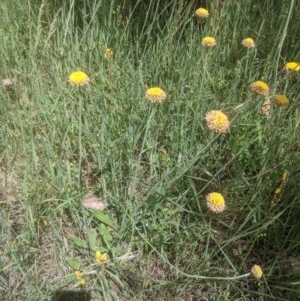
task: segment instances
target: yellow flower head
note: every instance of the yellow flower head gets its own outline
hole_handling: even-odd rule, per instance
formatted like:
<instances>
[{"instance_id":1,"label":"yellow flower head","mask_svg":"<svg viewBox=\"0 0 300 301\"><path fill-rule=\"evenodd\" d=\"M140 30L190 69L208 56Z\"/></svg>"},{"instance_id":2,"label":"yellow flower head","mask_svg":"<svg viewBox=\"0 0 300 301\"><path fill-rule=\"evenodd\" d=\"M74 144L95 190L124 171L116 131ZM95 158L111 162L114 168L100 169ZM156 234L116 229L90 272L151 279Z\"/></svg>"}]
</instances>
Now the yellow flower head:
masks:
<instances>
[{"instance_id":1,"label":"yellow flower head","mask_svg":"<svg viewBox=\"0 0 300 301\"><path fill-rule=\"evenodd\" d=\"M102 254L98 249L95 254L95 258L97 263L102 263L108 260L109 258L107 254L105 253Z\"/></svg>"},{"instance_id":2,"label":"yellow flower head","mask_svg":"<svg viewBox=\"0 0 300 301\"><path fill-rule=\"evenodd\" d=\"M274 193L276 194L280 194L280 193L282 189L283 188L280 187L276 188Z\"/></svg>"},{"instance_id":3,"label":"yellow flower head","mask_svg":"<svg viewBox=\"0 0 300 301\"><path fill-rule=\"evenodd\" d=\"M283 172L282 177L282 181L285 182L286 181L288 176L288 172L284 171L286 172Z\"/></svg>"},{"instance_id":4,"label":"yellow flower head","mask_svg":"<svg viewBox=\"0 0 300 301\"><path fill-rule=\"evenodd\" d=\"M87 285L86 284L86 283L85 279L81 279L80 281L80 285L83 286Z\"/></svg>"},{"instance_id":5,"label":"yellow flower head","mask_svg":"<svg viewBox=\"0 0 300 301\"><path fill-rule=\"evenodd\" d=\"M90 79L87 74L81 71L77 71L72 73L71 74L68 79L69 83L74 86L83 86L89 83Z\"/></svg>"},{"instance_id":6,"label":"yellow flower head","mask_svg":"<svg viewBox=\"0 0 300 301\"><path fill-rule=\"evenodd\" d=\"M260 266L255 264L251 269L251 273L255 279L256 278L258 281L261 277L262 279L263 273L263 272Z\"/></svg>"},{"instance_id":7,"label":"yellow flower head","mask_svg":"<svg viewBox=\"0 0 300 301\"><path fill-rule=\"evenodd\" d=\"M106 48L104 52L104 56L106 59L110 59L113 55L113 53L112 49L108 48L107 49Z\"/></svg>"},{"instance_id":8,"label":"yellow flower head","mask_svg":"<svg viewBox=\"0 0 300 301\"><path fill-rule=\"evenodd\" d=\"M228 132L230 124L230 123L227 117L222 111L218 110L212 110L208 112L205 117L207 124L208 128L213 131L219 133L224 133Z\"/></svg>"},{"instance_id":9,"label":"yellow flower head","mask_svg":"<svg viewBox=\"0 0 300 301\"><path fill-rule=\"evenodd\" d=\"M145 94L145 98L149 100L151 102L155 103L159 103L163 102L166 98L167 95L161 88L157 87L152 87L147 90Z\"/></svg>"},{"instance_id":10,"label":"yellow flower head","mask_svg":"<svg viewBox=\"0 0 300 301\"><path fill-rule=\"evenodd\" d=\"M215 38L208 36L207 36L203 38L201 43L203 46L212 47L216 46L216 42Z\"/></svg>"},{"instance_id":11,"label":"yellow flower head","mask_svg":"<svg viewBox=\"0 0 300 301\"><path fill-rule=\"evenodd\" d=\"M269 87L265 82L261 81L254 81L256 82L252 83L251 87L252 91L253 91L258 94L266 96L269 94Z\"/></svg>"},{"instance_id":12,"label":"yellow flower head","mask_svg":"<svg viewBox=\"0 0 300 301\"><path fill-rule=\"evenodd\" d=\"M276 104L281 106L285 106L289 104L289 99L284 95L275 95L273 99L273 100Z\"/></svg>"},{"instance_id":13,"label":"yellow flower head","mask_svg":"<svg viewBox=\"0 0 300 301\"><path fill-rule=\"evenodd\" d=\"M300 65L298 63L294 62L289 62L285 64L285 68L288 72L289 70L292 71L300 71Z\"/></svg>"},{"instance_id":14,"label":"yellow flower head","mask_svg":"<svg viewBox=\"0 0 300 301\"><path fill-rule=\"evenodd\" d=\"M207 202L207 205L210 210L215 213L219 213L223 212L226 208L225 201L222 195L222 194L215 192L208 194L206 198Z\"/></svg>"},{"instance_id":15,"label":"yellow flower head","mask_svg":"<svg viewBox=\"0 0 300 301\"><path fill-rule=\"evenodd\" d=\"M75 273L77 280L81 280L83 277L83 273L79 271L75 271Z\"/></svg>"},{"instance_id":16,"label":"yellow flower head","mask_svg":"<svg viewBox=\"0 0 300 301\"><path fill-rule=\"evenodd\" d=\"M246 38L244 39L243 40L241 44L245 47L248 48L253 48L255 47L255 43L253 39L251 38Z\"/></svg>"},{"instance_id":17,"label":"yellow flower head","mask_svg":"<svg viewBox=\"0 0 300 301\"><path fill-rule=\"evenodd\" d=\"M209 13L207 9L203 8L198 8L195 13L199 18L204 19L208 17L209 15Z\"/></svg>"},{"instance_id":18,"label":"yellow flower head","mask_svg":"<svg viewBox=\"0 0 300 301\"><path fill-rule=\"evenodd\" d=\"M261 109L262 109L262 113L265 117L269 117L271 110L271 102L269 98L267 98L264 102Z\"/></svg>"}]
</instances>

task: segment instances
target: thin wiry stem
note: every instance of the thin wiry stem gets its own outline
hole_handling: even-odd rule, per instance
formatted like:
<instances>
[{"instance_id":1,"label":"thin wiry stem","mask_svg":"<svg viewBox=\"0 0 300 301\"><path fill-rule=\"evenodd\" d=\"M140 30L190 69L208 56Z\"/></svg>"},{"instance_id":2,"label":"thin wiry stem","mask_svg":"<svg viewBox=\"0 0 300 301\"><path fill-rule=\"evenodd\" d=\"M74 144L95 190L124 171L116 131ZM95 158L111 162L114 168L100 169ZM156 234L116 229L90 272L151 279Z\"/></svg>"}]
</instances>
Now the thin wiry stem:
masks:
<instances>
[{"instance_id":1,"label":"thin wiry stem","mask_svg":"<svg viewBox=\"0 0 300 301\"><path fill-rule=\"evenodd\" d=\"M294 6L295 1L293 0L291 0L289 12L287 17L286 20L281 37L278 47L277 56L275 67L275 74L274 81L276 84L278 75L278 70L279 62L281 54L284 41L287 35L287 31L288 27L291 17ZM274 89L275 90L276 86Z\"/></svg>"}]
</instances>

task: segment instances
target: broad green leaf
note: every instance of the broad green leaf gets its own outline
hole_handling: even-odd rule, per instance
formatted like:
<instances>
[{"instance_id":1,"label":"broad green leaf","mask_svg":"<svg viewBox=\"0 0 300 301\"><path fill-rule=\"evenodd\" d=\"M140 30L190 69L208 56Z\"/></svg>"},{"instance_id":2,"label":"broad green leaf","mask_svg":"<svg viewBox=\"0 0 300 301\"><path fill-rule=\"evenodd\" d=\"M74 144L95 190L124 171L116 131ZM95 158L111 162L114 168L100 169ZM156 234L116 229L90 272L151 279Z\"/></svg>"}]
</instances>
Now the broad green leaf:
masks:
<instances>
[{"instance_id":1,"label":"broad green leaf","mask_svg":"<svg viewBox=\"0 0 300 301\"><path fill-rule=\"evenodd\" d=\"M93 214L99 221L105 224L110 227L115 229L115 227L113 223L107 215L102 212L98 211L94 211Z\"/></svg>"},{"instance_id":2,"label":"broad green leaf","mask_svg":"<svg viewBox=\"0 0 300 301\"><path fill-rule=\"evenodd\" d=\"M72 239L75 245L82 248L88 249L88 243L84 240L78 237L74 236Z\"/></svg>"},{"instance_id":3,"label":"broad green leaf","mask_svg":"<svg viewBox=\"0 0 300 301\"><path fill-rule=\"evenodd\" d=\"M106 226L103 224L102 224L98 227L100 236L103 241L103 242L106 246L106 247L110 248L110 242L111 242L113 238L109 232L107 226Z\"/></svg>"},{"instance_id":4,"label":"broad green leaf","mask_svg":"<svg viewBox=\"0 0 300 301\"><path fill-rule=\"evenodd\" d=\"M80 270L81 263L79 259L74 258L71 258L67 259L67 261L70 266L71 267L75 270ZM73 279L76 279L76 276L74 276L75 278Z\"/></svg>"},{"instance_id":5,"label":"broad green leaf","mask_svg":"<svg viewBox=\"0 0 300 301\"><path fill-rule=\"evenodd\" d=\"M94 251L96 250L96 240L97 234L96 229L91 229L88 231L88 235L89 245L91 250Z\"/></svg>"},{"instance_id":6,"label":"broad green leaf","mask_svg":"<svg viewBox=\"0 0 300 301\"><path fill-rule=\"evenodd\" d=\"M65 286L73 282L73 283L75 282L76 284L77 280L76 275L74 273L67 275L64 279L63 277L62 284L60 285Z\"/></svg>"}]
</instances>

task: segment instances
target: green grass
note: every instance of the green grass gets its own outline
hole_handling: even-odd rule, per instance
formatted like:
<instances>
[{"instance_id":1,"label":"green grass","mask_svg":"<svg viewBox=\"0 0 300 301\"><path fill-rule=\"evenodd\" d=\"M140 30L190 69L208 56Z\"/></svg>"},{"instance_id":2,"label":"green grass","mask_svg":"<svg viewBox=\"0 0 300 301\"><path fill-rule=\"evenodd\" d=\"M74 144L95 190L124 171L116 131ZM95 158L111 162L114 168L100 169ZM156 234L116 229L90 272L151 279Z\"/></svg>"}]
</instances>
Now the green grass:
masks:
<instances>
[{"instance_id":1,"label":"green grass","mask_svg":"<svg viewBox=\"0 0 300 301\"><path fill-rule=\"evenodd\" d=\"M211 16L202 22L193 13L199 7L191 1L103 1L20 1L3 0L0 5L0 44L1 80L11 78L14 84L0 88L1 121L0 210L0 300L51 300L54 293L61 290L91 290L93 300L211 300L299 300L299 218L300 200L298 191L300 176L299 126L300 122L299 72L286 72L283 67L287 61L300 62L299 21L299 1L245 1L211 1L207 6ZM271 99L274 94L286 94L291 102L286 108L273 105L269 118L262 115L261 108L265 98L251 92L250 84L258 79L269 83ZM212 109L223 111L231 121L229 134L210 133L205 121L205 114ZM206 195L214 191L223 193L228 209L220 214L210 213L206 205ZM153 104L144 99L145 89L158 85L167 92L167 100L161 104ZM99 196L109 206L102 212L87 210L82 205L82 198L92 194ZM74 70L82 70L92 78L88 86L77 88L68 84L68 77ZM249 272L254 263L263 267L264 277L258 282L252 276L239 277ZM271 209L275 188L280 187L285 170L289 175L282 188L277 205ZM211 49L201 46L201 39L206 35L216 37L217 46ZM110 261L100 265L95 262L95 250L108 253ZM240 44L245 37L252 37L256 43L255 49L248 50ZM74 273L77 269L83 272L86 283L82 288ZM103 51L109 47L115 52L110 61L104 58Z\"/></svg>"}]
</instances>

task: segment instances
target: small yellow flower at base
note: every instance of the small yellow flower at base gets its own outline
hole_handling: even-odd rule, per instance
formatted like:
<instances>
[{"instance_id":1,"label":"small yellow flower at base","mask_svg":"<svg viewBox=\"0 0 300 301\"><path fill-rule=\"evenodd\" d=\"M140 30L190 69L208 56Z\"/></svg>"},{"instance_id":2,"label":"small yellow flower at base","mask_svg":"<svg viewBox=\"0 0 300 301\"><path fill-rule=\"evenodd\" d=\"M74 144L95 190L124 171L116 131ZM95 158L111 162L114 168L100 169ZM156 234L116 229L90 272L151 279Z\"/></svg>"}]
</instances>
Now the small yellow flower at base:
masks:
<instances>
[{"instance_id":1,"label":"small yellow flower at base","mask_svg":"<svg viewBox=\"0 0 300 301\"><path fill-rule=\"evenodd\" d=\"M253 39L251 38L247 38L243 40L241 44L245 47L248 48L253 48L255 47L255 43Z\"/></svg>"},{"instance_id":2,"label":"small yellow flower at base","mask_svg":"<svg viewBox=\"0 0 300 301\"><path fill-rule=\"evenodd\" d=\"M109 59L113 56L113 52L112 49L108 48L106 50L105 48L104 55L105 59Z\"/></svg>"},{"instance_id":3,"label":"small yellow flower at base","mask_svg":"<svg viewBox=\"0 0 300 301\"><path fill-rule=\"evenodd\" d=\"M208 47L212 47L216 46L216 42L215 38L208 36L206 38L205 36L202 40L201 44L204 46Z\"/></svg>"},{"instance_id":4,"label":"small yellow flower at base","mask_svg":"<svg viewBox=\"0 0 300 301\"><path fill-rule=\"evenodd\" d=\"M77 71L72 73L71 73L68 79L69 83L74 86L83 86L88 84L90 80L90 79L87 74L81 71Z\"/></svg>"},{"instance_id":5,"label":"small yellow flower at base","mask_svg":"<svg viewBox=\"0 0 300 301\"><path fill-rule=\"evenodd\" d=\"M228 132L230 124L230 123L227 117L222 111L218 110L211 110L205 115L205 119L207 123L208 128L213 131L217 133L224 133Z\"/></svg>"},{"instance_id":6,"label":"small yellow flower at base","mask_svg":"<svg viewBox=\"0 0 300 301\"><path fill-rule=\"evenodd\" d=\"M289 62L285 64L285 69L288 71L298 71L296 72L300 71L300 65L298 63L294 62Z\"/></svg>"},{"instance_id":7,"label":"small yellow flower at base","mask_svg":"<svg viewBox=\"0 0 300 301\"><path fill-rule=\"evenodd\" d=\"M269 92L269 87L265 82L261 81L255 81L255 82L251 84L251 89L256 93L261 95L268 96Z\"/></svg>"},{"instance_id":8,"label":"small yellow flower at base","mask_svg":"<svg viewBox=\"0 0 300 301\"><path fill-rule=\"evenodd\" d=\"M195 12L195 13L199 18L204 19L208 17L209 15L209 13L207 9L203 8L198 8Z\"/></svg>"},{"instance_id":9,"label":"small yellow flower at base","mask_svg":"<svg viewBox=\"0 0 300 301\"><path fill-rule=\"evenodd\" d=\"M95 257L97 263L102 263L108 261L109 258L107 254L105 253L102 254L99 250L97 252L96 250Z\"/></svg>"},{"instance_id":10,"label":"small yellow flower at base","mask_svg":"<svg viewBox=\"0 0 300 301\"><path fill-rule=\"evenodd\" d=\"M275 95L273 99L273 100L276 104L280 106L284 106L289 105L289 99L284 95Z\"/></svg>"},{"instance_id":11,"label":"small yellow flower at base","mask_svg":"<svg viewBox=\"0 0 300 301\"><path fill-rule=\"evenodd\" d=\"M262 278L263 274L263 272L260 266L255 264L251 269L251 272L252 276L258 280Z\"/></svg>"},{"instance_id":12,"label":"small yellow flower at base","mask_svg":"<svg viewBox=\"0 0 300 301\"><path fill-rule=\"evenodd\" d=\"M222 194L215 192L208 194L206 198L207 202L207 205L210 210L215 213L219 213L223 212L226 208L225 201L222 195Z\"/></svg>"},{"instance_id":13,"label":"small yellow flower at base","mask_svg":"<svg viewBox=\"0 0 300 301\"><path fill-rule=\"evenodd\" d=\"M166 99L167 95L161 88L157 87L152 87L147 90L145 94L145 98L151 102L156 103L161 103Z\"/></svg>"},{"instance_id":14,"label":"small yellow flower at base","mask_svg":"<svg viewBox=\"0 0 300 301\"><path fill-rule=\"evenodd\" d=\"M85 279L81 279L80 281L80 285L83 286L87 285L86 284L86 283Z\"/></svg>"},{"instance_id":15,"label":"small yellow flower at base","mask_svg":"<svg viewBox=\"0 0 300 301\"><path fill-rule=\"evenodd\" d=\"M75 271L76 278L79 280L81 280L83 276L83 273L79 271Z\"/></svg>"}]
</instances>

